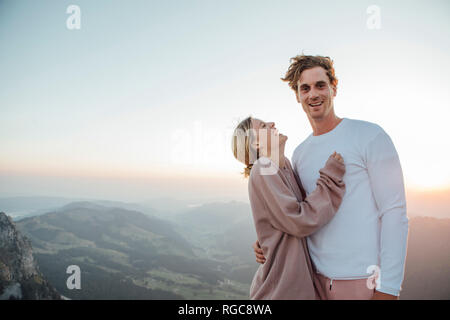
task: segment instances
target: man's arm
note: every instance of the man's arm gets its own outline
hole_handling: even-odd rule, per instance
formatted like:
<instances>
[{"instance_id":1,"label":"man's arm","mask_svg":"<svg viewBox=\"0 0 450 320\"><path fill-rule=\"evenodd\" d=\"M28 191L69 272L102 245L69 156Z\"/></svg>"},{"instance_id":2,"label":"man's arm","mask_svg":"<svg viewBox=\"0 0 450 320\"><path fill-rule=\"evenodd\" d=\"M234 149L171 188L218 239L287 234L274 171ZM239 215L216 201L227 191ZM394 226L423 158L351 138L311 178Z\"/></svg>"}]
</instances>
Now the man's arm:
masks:
<instances>
[{"instance_id":1,"label":"man's arm","mask_svg":"<svg viewBox=\"0 0 450 320\"><path fill-rule=\"evenodd\" d=\"M365 157L372 190L379 212L379 218L381 223L380 238L380 250L379 254L380 264L380 285L374 298L381 298L386 295L380 294L382 293L396 297L399 295L403 279L407 245L408 229L408 220L406 212L406 204L402 170L398 156L394 146L389 136L382 130L367 146Z\"/></svg>"}]
</instances>

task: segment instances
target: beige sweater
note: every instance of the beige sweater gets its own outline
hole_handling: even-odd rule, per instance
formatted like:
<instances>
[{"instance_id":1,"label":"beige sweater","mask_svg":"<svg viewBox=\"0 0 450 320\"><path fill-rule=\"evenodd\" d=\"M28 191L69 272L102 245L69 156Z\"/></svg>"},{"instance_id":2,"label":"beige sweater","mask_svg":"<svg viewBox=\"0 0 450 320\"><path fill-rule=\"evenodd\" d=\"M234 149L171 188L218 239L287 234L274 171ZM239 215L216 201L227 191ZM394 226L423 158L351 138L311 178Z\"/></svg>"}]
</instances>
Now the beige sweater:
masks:
<instances>
[{"instance_id":1,"label":"beige sweater","mask_svg":"<svg viewBox=\"0 0 450 320\"><path fill-rule=\"evenodd\" d=\"M249 196L258 240L264 253L266 260L264 264L260 265L253 279L250 291L250 299L316 299L316 295L313 274L314 268L311 262L305 237L313 233L331 220L341 204L342 198L345 192L345 185L343 181L345 166L331 156L321 170L316 189L306 197L299 178L293 171L289 160L285 158L286 168L279 169L277 165L267 158L261 158L256 161L252 168L249 180ZM275 169L276 174L266 174L269 166Z\"/></svg>"}]
</instances>

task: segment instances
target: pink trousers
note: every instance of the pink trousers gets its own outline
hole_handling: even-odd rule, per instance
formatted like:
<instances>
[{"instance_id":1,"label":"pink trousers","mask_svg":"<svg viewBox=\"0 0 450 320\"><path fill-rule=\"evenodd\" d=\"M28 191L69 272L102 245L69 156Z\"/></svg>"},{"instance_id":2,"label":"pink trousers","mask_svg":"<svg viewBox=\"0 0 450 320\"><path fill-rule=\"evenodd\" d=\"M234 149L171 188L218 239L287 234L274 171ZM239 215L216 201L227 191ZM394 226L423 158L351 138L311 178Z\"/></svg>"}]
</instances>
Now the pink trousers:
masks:
<instances>
[{"instance_id":1,"label":"pink trousers","mask_svg":"<svg viewBox=\"0 0 450 320\"><path fill-rule=\"evenodd\" d=\"M316 297L321 300L370 300L375 292L374 284L375 285L374 281L371 282L373 289L370 289L368 283L368 279L346 280L337 280L328 278L321 274L315 272L315 277L314 281L316 289Z\"/></svg>"}]
</instances>

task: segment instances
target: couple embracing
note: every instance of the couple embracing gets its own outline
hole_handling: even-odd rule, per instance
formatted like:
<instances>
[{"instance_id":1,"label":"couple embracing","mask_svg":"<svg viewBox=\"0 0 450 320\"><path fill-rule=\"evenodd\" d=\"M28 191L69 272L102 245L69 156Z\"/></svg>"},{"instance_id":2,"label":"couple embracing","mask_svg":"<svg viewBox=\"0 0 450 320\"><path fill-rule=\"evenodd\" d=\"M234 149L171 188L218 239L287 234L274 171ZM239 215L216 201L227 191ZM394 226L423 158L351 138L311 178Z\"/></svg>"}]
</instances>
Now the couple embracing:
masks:
<instances>
[{"instance_id":1,"label":"couple embracing","mask_svg":"<svg viewBox=\"0 0 450 320\"><path fill-rule=\"evenodd\" d=\"M233 153L236 159L246 165L244 174L248 179L249 197L258 241L253 246L259 267L253 279L250 291L250 299L398 299L403 279L407 245L408 225L403 177L398 155L391 139L381 127L373 123L336 116L333 102L337 92L337 81L332 61L329 57L300 55L291 59L291 64L283 80L289 83L310 122L313 131L294 151L291 162L283 155L287 136L278 132L274 123L251 117L242 121L235 130L232 142Z\"/></svg>"}]
</instances>

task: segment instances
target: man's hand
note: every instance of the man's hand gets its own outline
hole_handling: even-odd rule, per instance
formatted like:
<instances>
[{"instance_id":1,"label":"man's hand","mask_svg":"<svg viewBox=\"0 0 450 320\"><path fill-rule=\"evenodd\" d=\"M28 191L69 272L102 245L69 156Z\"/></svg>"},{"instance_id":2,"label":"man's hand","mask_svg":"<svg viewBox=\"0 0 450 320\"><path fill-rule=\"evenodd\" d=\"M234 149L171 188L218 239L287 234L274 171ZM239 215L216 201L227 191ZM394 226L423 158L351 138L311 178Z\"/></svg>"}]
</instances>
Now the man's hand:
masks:
<instances>
[{"instance_id":1,"label":"man's hand","mask_svg":"<svg viewBox=\"0 0 450 320\"><path fill-rule=\"evenodd\" d=\"M263 252L258 241L256 241L252 246L254 250L256 258L256 262L261 263L259 264L264 264L265 262L265 258L263 254Z\"/></svg>"},{"instance_id":2,"label":"man's hand","mask_svg":"<svg viewBox=\"0 0 450 320\"><path fill-rule=\"evenodd\" d=\"M372 297L372 300L398 300L398 297L394 295L387 294L379 291L375 291L375 292Z\"/></svg>"}]
</instances>

